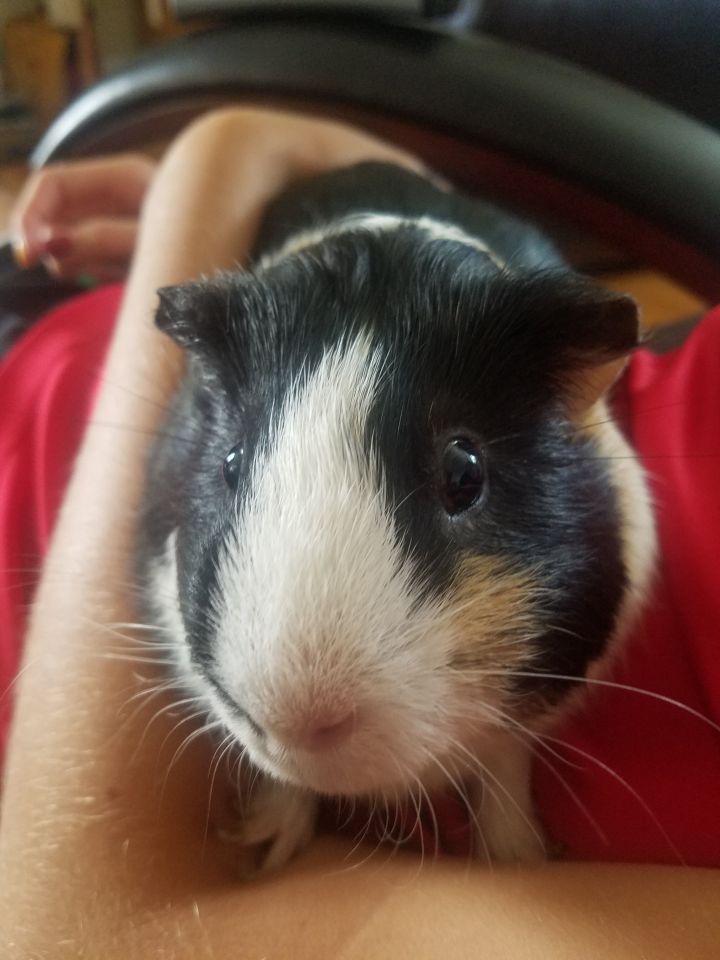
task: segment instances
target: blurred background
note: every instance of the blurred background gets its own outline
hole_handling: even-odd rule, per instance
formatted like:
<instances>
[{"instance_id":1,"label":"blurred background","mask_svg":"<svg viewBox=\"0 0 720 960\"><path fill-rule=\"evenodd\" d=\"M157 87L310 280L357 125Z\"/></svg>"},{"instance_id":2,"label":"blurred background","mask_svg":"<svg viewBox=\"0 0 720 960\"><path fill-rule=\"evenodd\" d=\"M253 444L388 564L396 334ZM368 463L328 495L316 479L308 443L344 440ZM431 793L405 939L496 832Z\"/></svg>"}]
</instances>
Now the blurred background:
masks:
<instances>
[{"instance_id":1,"label":"blurred background","mask_svg":"<svg viewBox=\"0 0 720 960\"><path fill-rule=\"evenodd\" d=\"M196 27L192 22L181 27L169 11L165 0L0 0L0 161L6 162L26 156L41 132L72 98L104 74L118 67L144 47L178 35Z\"/></svg>"},{"instance_id":2,"label":"blurred background","mask_svg":"<svg viewBox=\"0 0 720 960\"><path fill-rule=\"evenodd\" d=\"M207 23L198 19L179 24L165 0L0 0L0 235L4 232L9 209L26 175L26 160L44 130L72 99L102 76L116 69L144 48L204 27Z\"/></svg>"},{"instance_id":3,"label":"blurred background","mask_svg":"<svg viewBox=\"0 0 720 960\"><path fill-rule=\"evenodd\" d=\"M8 212L27 174L27 158L45 129L79 93L147 48L213 25L207 17L184 18L181 24L172 12L173 0L0 0L0 238L7 228ZM531 4L508 0L466 0L463 4L424 1L442 12L462 8L470 11L477 26L499 37L509 33L524 42L532 34L538 47L598 70L594 57L600 55L605 74L612 76L649 73L657 86L649 91L685 107L681 94L684 89L693 103L704 103L693 86L693 73L685 56L667 57L663 69L658 69L658 43L665 33L683 40L678 53L687 53L682 22L699 23L694 9L709 10L708 0L677 0L665 4L669 15L654 17L658 37L647 33L644 42L624 47L606 40L604 29L613 34L612 17L603 17L598 45L598 24L588 15L595 0L539 0ZM570 260L608 285L633 292L643 306L646 323L652 326L698 316L706 304L686 289L617 248L597 243L595 238L563 229L557 237ZM612 7L625 10L629 25L656 0L603 0L607 15ZM184 13L234 6L229 0L174 0ZM706 109L697 111L703 120L718 104L712 96ZM409 5L395 0L384 5L391 8ZM576 30L585 20L584 34ZM684 82L676 82L679 69Z\"/></svg>"}]
</instances>

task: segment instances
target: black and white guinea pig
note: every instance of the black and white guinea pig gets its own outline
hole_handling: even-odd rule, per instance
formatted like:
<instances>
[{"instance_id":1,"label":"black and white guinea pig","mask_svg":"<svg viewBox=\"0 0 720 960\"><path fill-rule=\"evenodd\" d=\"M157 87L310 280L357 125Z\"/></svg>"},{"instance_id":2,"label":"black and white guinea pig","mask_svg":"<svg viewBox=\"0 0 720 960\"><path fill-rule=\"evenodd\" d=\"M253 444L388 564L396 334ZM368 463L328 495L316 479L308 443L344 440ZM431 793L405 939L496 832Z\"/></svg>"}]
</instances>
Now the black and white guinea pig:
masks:
<instances>
[{"instance_id":1,"label":"black and white guinea pig","mask_svg":"<svg viewBox=\"0 0 720 960\"><path fill-rule=\"evenodd\" d=\"M249 844L267 842L266 869L279 866L312 836L319 794L389 798L462 780L475 813L478 852L501 861L540 859L545 845L532 810L529 781L530 736L556 719L588 674L604 661L646 592L654 550L653 524L644 477L608 412L604 398L639 336L636 305L571 272L538 231L495 209L390 165L364 164L299 184L280 197L266 216L252 268L161 291L157 325L187 350L187 372L152 456L139 552L141 579L150 616L172 642L178 678L236 740L262 776L240 831Z\"/></svg>"}]
</instances>

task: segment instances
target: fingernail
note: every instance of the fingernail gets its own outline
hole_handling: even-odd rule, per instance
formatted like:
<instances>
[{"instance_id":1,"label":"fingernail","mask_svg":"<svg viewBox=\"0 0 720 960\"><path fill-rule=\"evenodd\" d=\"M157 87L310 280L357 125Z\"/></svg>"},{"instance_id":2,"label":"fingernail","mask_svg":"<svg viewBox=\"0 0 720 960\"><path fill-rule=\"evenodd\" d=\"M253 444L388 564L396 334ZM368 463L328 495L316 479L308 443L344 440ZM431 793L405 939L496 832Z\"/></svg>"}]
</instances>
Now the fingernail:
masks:
<instances>
[{"instance_id":1,"label":"fingernail","mask_svg":"<svg viewBox=\"0 0 720 960\"><path fill-rule=\"evenodd\" d=\"M20 268L25 269L29 266L29 259L27 243L23 237L17 237L12 239L12 247L13 255L17 264Z\"/></svg>"}]
</instances>

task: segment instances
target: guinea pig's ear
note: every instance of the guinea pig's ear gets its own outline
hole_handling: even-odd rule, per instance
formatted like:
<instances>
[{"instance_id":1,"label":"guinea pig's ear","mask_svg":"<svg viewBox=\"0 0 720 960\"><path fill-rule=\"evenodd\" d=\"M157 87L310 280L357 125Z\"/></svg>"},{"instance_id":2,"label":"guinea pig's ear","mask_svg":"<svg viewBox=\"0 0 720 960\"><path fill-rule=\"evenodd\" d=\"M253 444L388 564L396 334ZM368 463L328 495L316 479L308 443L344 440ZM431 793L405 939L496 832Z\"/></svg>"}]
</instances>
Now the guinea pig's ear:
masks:
<instances>
[{"instance_id":1,"label":"guinea pig's ear","mask_svg":"<svg viewBox=\"0 0 720 960\"><path fill-rule=\"evenodd\" d=\"M586 296L572 306L572 331L570 335L562 388L567 411L571 419L581 417L613 386L626 365L629 355L639 342L639 317L637 304L631 297L592 287L588 289Z\"/></svg>"},{"instance_id":2,"label":"guinea pig's ear","mask_svg":"<svg viewBox=\"0 0 720 960\"><path fill-rule=\"evenodd\" d=\"M205 281L198 281L158 289L159 304L155 317L156 326L184 348L193 353L205 354L221 348L226 339L227 307L227 294L219 284Z\"/></svg>"}]
</instances>

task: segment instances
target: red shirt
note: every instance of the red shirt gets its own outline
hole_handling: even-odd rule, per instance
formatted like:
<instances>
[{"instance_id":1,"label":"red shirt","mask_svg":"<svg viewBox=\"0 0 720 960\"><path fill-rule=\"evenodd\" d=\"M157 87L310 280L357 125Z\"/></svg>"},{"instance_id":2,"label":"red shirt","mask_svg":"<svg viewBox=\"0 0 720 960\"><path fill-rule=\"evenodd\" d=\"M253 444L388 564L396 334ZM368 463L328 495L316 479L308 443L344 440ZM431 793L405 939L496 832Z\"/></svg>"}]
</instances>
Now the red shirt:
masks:
<instances>
[{"instance_id":1,"label":"red shirt","mask_svg":"<svg viewBox=\"0 0 720 960\"><path fill-rule=\"evenodd\" d=\"M635 354L624 382L628 433L649 472L656 505L662 556L651 603L606 680L626 687L596 686L582 709L555 732L542 761L536 761L534 786L540 813L549 833L573 858L678 863L719 867L720 729L720 660L720 552L715 544L720 538L720 308L709 315L680 350L659 358L643 350ZM10 687L18 667L26 614L68 474L88 417L121 293L117 286L81 296L52 312L17 343L0 367L0 692ZM438 804L442 848L453 851L465 848L468 824L453 799ZM0 757L9 716L11 694L0 697ZM430 848L434 842L427 818L423 832Z\"/></svg>"}]
</instances>

